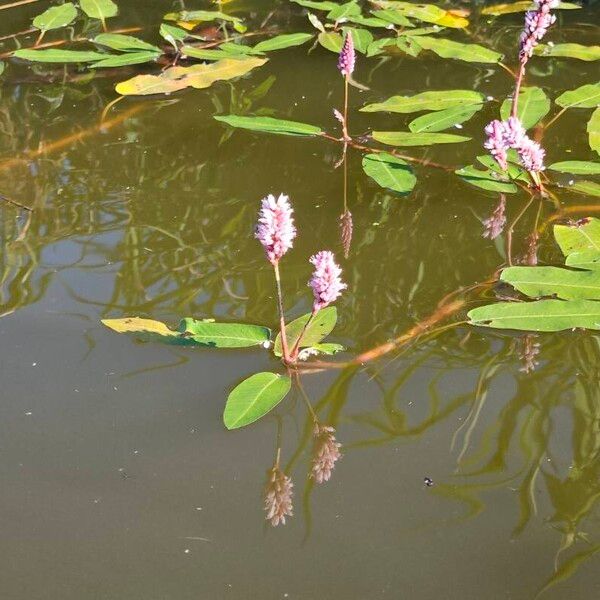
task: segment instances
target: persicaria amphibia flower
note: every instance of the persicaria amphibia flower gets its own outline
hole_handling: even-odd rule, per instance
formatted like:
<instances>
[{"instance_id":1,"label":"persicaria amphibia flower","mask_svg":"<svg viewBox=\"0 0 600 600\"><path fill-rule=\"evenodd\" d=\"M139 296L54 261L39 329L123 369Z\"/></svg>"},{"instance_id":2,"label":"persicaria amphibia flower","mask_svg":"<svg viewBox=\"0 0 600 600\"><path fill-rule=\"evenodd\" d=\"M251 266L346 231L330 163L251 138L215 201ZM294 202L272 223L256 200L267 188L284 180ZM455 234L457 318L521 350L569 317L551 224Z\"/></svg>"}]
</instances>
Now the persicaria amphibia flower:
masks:
<instances>
[{"instance_id":1,"label":"persicaria amphibia flower","mask_svg":"<svg viewBox=\"0 0 600 600\"><path fill-rule=\"evenodd\" d=\"M544 36L551 25L556 21L556 17L550 13L551 9L556 7L560 3L556 0L536 0L537 9L534 11L528 11L525 16L525 27L520 39L520 50L519 57L523 66L533 54L533 50L538 43Z\"/></svg>"},{"instance_id":2,"label":"persicaria amphibia flower","mask_svg":"<svg viewBox=\"0 0 600 600\"><path fill-rule=\"evenodd\" d=\"M266 519L275 527L280 524L285 524L287 516L293 516L293 484L291 480L278 466L275 466L268 471L268 478L265 491L265 503Z\"/></svg>"},{"instance_id":3,"label":"persicaria amphibia flower","mask_svg":"<svg viewBox=\"0 0 600 600\"><path fill-rule=\"evenodd\" d=\"M503 170L507 170L507 151L510 146L507 145L505 135L505 127L503 122L498 120L494 120L485 127L485 132L488 137L483 146L490 151L490 153Z\"/></svg>"},{"instance_id":4,"label":"persicaria amphibia flower","mask_svg":"<svg viewBox=\"0 0 600 600\"><path fill-rule=\"evenodd\" d=\"M341 444L335 439L335 429L330 426L316 424L313 432L315 443L314 441L313 458L311 472L311 476L320 484L329 481L332 472L337 461L341 456L340 450Z\"/></svg>"},{"instance_id":5,"label":"persicaria amphibia flower","mask_svg":"<svg viewBox=\"0 0 600 600\"><path fill-rule=\"evenodd\" d=\"M264 247L268 260L275 265L281 258L293 245L293 241L296 236L296 231L292 214L293 210L290 205L288 196L282 194L276 199L272 194L262 200L255 236Z\"/></svg>"},{"instance_id":6,"label":"persicaria amphibia flower","mask_svg":"<svg viewBox=\"0 0 600 600\"><path fill-rule=\"evenodd\" d=\"M349 30L346 34L343 46L338 59L338 68L342 75L346 77L351 75L354 72L356 57L352 35Z\"/></svg>"},{"instance_id":7,"label":"persicaria amphibia flower","mask_svg":"<svg viewBox=\"0 0 600 600\"><path fill-rule=\"evenodd\" d=\"M315 312L327 306L338 298L347 285L342 282L340 277L342 272L341 268L336 264L334 254L330 251L322 251L308 259L315 267L311 278L308 285L313 289L314 300L313 309Z\"/></svg>"},{"instance_id":8,"label":"persicaria amphibia flower","mask_svg":"<svg viewBox=\"0 0 600 600\"><path fill-rule=\"evenodd\" d=\"M538 172L545 169L544 165L545 151L538 143L525 136L521 141L520 145L517 147L517 151L524 167L531 172Z\"/></svg>"}]
</instances>

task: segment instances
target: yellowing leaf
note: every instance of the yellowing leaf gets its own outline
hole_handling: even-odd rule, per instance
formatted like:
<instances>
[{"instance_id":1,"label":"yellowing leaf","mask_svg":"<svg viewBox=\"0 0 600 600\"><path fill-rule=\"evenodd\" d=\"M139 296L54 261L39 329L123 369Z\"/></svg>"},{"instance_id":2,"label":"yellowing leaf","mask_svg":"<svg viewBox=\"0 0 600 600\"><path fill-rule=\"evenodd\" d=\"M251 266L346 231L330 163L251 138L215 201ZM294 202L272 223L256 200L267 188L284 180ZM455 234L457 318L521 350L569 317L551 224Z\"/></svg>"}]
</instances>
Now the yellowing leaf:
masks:
<instances>
[{"instance_id":1,"label":"yellowing leaf","mask_svg":"<svg viewBox=\"0 0 600 600\"><path fill-rule=\"evenodd\" d=\"M268 59L256 58L249 58L245 60L224 59L211 64L201 64L188 67L171 67L159 75L140 75L119 83L115 89L120 95L146 95L172 93L190 87L197 89L207 88L217 81L231 79L245 74L253 69L266 63Z\"/></svg>"}]
</instances>

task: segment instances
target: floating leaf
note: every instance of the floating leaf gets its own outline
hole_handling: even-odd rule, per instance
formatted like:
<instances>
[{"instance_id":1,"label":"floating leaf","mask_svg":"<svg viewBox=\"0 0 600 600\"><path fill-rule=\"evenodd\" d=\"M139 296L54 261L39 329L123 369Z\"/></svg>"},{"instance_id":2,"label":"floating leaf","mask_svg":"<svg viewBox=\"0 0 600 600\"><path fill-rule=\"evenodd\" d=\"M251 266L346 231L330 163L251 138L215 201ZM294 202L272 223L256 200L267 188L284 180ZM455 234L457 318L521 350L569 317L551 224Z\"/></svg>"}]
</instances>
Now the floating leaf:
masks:
<instances>
[{"instance_id":1,"label":"floating leaf","mask_svg":"<svg viewBox=\"0 0 600 600\"><path fill-rule=\"evenodd\" d=\"M395 47L397 42L397 38L382 38L372 42L367 49L366 55L369 57L377 55L382 53L386 47L392 46Z\"/></svg>"},{"instance_id":2,"label":"floating leaf","mask_svg":"<svg viewBox=\"0 0 600 600\"><path fill-rule=\"evenodd\" d=\"M321 344L316 344L304 350L309 352L312 351L317 354L332 355L336 354L345 350L345 347L339 344L335 343L319 343Z\"/></svg>"},{"instance_id":3,"label":"floating leaf","mask_svg":"<svg viewBox=\"0 0 600 600\"><path fill-rule=\"evenodd\" d=\"M400 194L407 194L413 189L416 184L416 178L411 167L405 161L387 153L366 154L362 160L362 165L364 172L383 188L389 189Z\"/></svg>"},{"instance_id":4,"label":"floating leaf","mask_svg":"<svg viewBox=\"0 0 600 600\"><path fill-rule=\"evenodd\" d=\"M556 103L563 108L571 108L575 107L584 108L594 108L600 105L600 82L592 84L587 84L573 90L567 91L562 94L556 99Z\"/></svg>"},{"instance_id":5,"label":"floating leaf","mask_svg":"<svg viewBox=\"0 0 600 600\"><path fill-rule=\"evenodd\" d=\"M234 127L283 135L298 136L308 136L321 135L323 132L319 127L299 122L277 119L269 117L260 117L229 115L223 116L214 116L215 119Z\"/></svg>"},{"instance_id":6,"label":"floating leaf","mask_svg":"<svg viewBox=\"0 0 600 600\"><path fill-rule=\"evenodd\" d=\"M361 9L357 2L355 0L339 5L335 6L335 8L331 9L327 15L327 18L331 20L336 22L349 17L350 16L357 16L361 14Z\"/></svg>"},{"instance_id":7,"label":"floating leaf","mask_svg":"<svg viewBox=\"0 0 600 600\"><path fill-rule=\"evenodd\" d=\"M118 84L115 89L120 95L142 95L171 93L189 87L200 89L208 87L217 81L231 79L245 74L251 70L264 64L268 59L254 58L249 58L243 61L232 59L225 59L212 64L201 64L188 67L171 67L159 75L139 75Z\"/></svg>"},{"instance_id":8,"label":"floating leaf","mask_svg":"<svg viewBox=\"0 0 600 600\"><path fill-rule=\"evenodd\" d=\"M383 102L370 104L360 109L363 112L370 112L383 111L401 113L410 113L431 110L436 111L458 106L479 104L484 101L484 96L480 93L468 90L441 90L424 92L411 96L394 96Z\"/></svg>"},{"instance_id":9,"label":"floating leaf","mask_svg":"<svg viewBox=\"0 0 600 600\"><path fill-rule=\"evenodd\" d=\"M111 0L80 0L80 6L84 13L91 18L99 19L104 25L106 19L118 15L118 6Z\"/></svg>"},{"instance_id":10,"label":"floating leaf","mask_svg":"<svg viewBox=\"0 0 600 600\"><path fill-rule=\"evenodd\" d=\"M70 2L49 8L33 19L33 26L42 31L43 32L63 27L71 23L77 16L77 10L74 4Z\"/></svg>"},{"instance_id":11,"label":"floating leaf","mask_svg":"<svg viewBox=\"0 0 600 600\"><path fill-rule=\"evenodd\" d=\"M467 314L471 325L497 328L502 329L512 329L545 332L553 332L576 328L582 328L594 330L600 329L600 302L589 300L575 300L571 301L555 300L539 300L541 301L519 303L515 302L503 302L480 307L472 310Z\"/></svg>"},{"instance_id":12,"label":"floating leaf","mask_svg":"<svg viewBox=\"0 0 600 600\"><path fill-rule=\"evenodd\" d=\"M337 310L335 306L329 306L319 311L308 326L303 336L299 348L311 347L317 345L328 335L333 331L337 321ZM290 352L294 347L298 340L310 318L310 314L306 314L286 324L286 338ZM274 354L279 357L282 356L281 334L278 334L275 341L274 348Z\"/></svg>"},{"instance_id":13,"label":"floating leaf","mask_svg":"<svg viewBox=\"0 0 600 600\"><path fill-rule=\"evenodd\" d=\"M458 143L471 140L471 138L454 134L434 133L418 133L406 132L384 131L373 131L372 136L375 140L388 145L397 146L420 146L453 143Z\"/></svg>"},{"instance_id":14,"label":"floating leaf","mask_svg":"<svg viewBox=\"0 0 600 600\"><path fill-rule=\"evenodd\" d=\"M338 54L341 50L343 45L343 38L339 33L335 32L325 32L319 34L317 39L320 45L326 49L331 51Z\"/></svg>"},{"instance_id":15,"label":"floating leaf","mask_svg":"<svg viewBox=\"0 0 600 600\"><path fill-rule=\"evenodd\" d=\"M91 65L92 68L111 68L144 63L155 61L160 55L155 52L143 51L145 52L129 52L115 56L111 56Z\"/></svg>"},{"instance_id":16,"label":"floating leaf","mask_svg":"<svg viewBox=\"0 0 600 600\"><path fill-rule=\"evenodd\" d=\"M574 184L569 185L569 189L574 190L581 193L592 196L600 197L600 184L590 181L585 180L581 180L573 183Z\"/></svg>"},{"instance_id":17,"label":"floating leaf","mask_svg":"<svg viewBox=\"0 0 600 600\"><path fill-rule=\"evenodd\" d=\"M189 57L205 60L219 60L223 59L242 60L247 60L248 55L241 53L235 53L228 51L217 49L204 49L191 46L182 46L181 51L182 55Z\"/></svg>"},{"instance_id":18,"label":"floating leaf","mask_svg":"<svg viewBox=\"0 0 600 600\"><path fill-rule=\"evenodd\" d=\"M467 121L477 112L482 108L482 104L459 106L431 113L418 117L409 123L409 128L413 133L428 132L437 132Z\"/></svg>"},{"instance_id":19,"label":"floating leaf","mask_svg":"<svg viewBox=\"0 0 600 600\"><path fill-rule=\"evenodd\" d=\"M336 9L339 5L335 2L325 1L303 0L290 0L304 7L310 8L318 10L329 11Z\"/></svg>"},{"instance_id":20,"label":"floating leaf","mask_svg":"<svg viewBox=\"0 0 600 600\"><path fill-rule=\"evenodd\" d=\"M401 16L406 17L413 18L421 21L433 23L442 26L456 28L464 28L468 26L469 21L463 17L452 13L434 5L430 4L395 1L378 1L375 3L390 13L394 12Z\"/></svg>"},{"instance_id":21,"label":"floating leaf","mask_svg":"<svg viewBox=\"0 0 600 600\"><path fill-rule=\"evenodd\" d=\"M504 269L499 279L509 284L522 293L532 298L537 298L545 296L553 296L566 300L591 299L600 299L600 271L571 270L549 266L539 266L533 267L517 266Z\"/></svg>"},{"instance_id":22,"label":"floating leaf","mask_svg":"<svg viewBox=\"0 0 600 600\"><path fill-rule=\"evenodd\" d=\"M418 43L422 48L430 50L439 56L445 58L451 58L468 62L493 63L499 62L503 55L477 44L466 44L444 39L426 36L422 36L418 38Z\"/></svg>"},{"instance_id":23,"label":"floating leaf","mask_svg":"<svg viewBox=\"0 0 600 600\"><path fill-rule=\"evenodd\" d=\"M367 30L360 28L355 28L345 27L343 30L346 35L349 31L352 35L356 51L365 54L373 40L373 35Z\"/></svg>"},{"instance_id":24,"label":"floating leaf","mask_svg":"<svg viewBox=\"0 0 600 600\"><path fill-rule=\"evenodd\" d=\"M378 28L383 28L387 29L390 27L390 23L382 19L375 17L365 17L361 15L359 16L351 16L347 18L347 22L349 22L367 27Z\"/></svg>"},{"instance_id":25,"label":"floating leaf","mask_svg":"<svg viewBox=\"0 0 600 600\"><path fill-rule=\"evenodd\" d=\"M138 38L132 36L110 33L104 33L96 36L92 41L96 44L108 47L115 50L128 52L141 51L151 51L159 54L163 53L161 49Z\"/></svg>"},{"instance_id":26,"label":"floating leaf","mask_svg":"<svg viewBox=\"0 0 600 600\"><path fill-rule=\"evenodd\" d=\"M498 4L483 8L481 13L485 15L499 16L500 15L526 11L531 10L535 10L536 6L534 3L528 0ZM568 2L560 2L558 6L552 9L577 9L581 8L580 5Z\"/></svg>"},{"instance_id":27,"label":"floating leaf","mask_svg":"<svg viewBox=\"0 0 600 600\"><path fill-rule=\"evenodd\" d=\"M566 173L576 174L591 175L600 174L600 162L578 161L562 161L551 164L547 168L550 170Z\"/></svg>"},{"instance_id":28,"label":"floating leaf","mask_svg":"<svg viewBox=\"0 0 600 600\"><path fill-rule=\"evenodd\" d=\"M42 49L38 50L28 49L22 49L14 52L13 56L21 59L38 62L51 63L66 63L93 62L107 58L109 55L91 51L82 51L55 49Z\"/></svg>"},{"instance_id":29,"label":"floating leaf","mask_svg":"<svg viewBox=\"0 0 600 600\"><path fill-rule=\"evenodd\" d=\"M550 101L542 89L538 87L526 87L521 90L518 100L518 115L524 127L528 129L536 125L550 110ZM506 99L501 106L500 114L503 120L508 119L511 114L512 103L512 99Z\"/></svg>"},{"instance_id":30,"label":"floating leaf","mask_svg":"<svg viewBox=\"0 0 600 600\"><path fill-rule=\"evenodd\" d=\"M587 125L587 129L590 147L598 153L600 154L600 108L597 108L593 113Z\"/></svg>"},{"instance_id":31,"label":"floating leaf","mask_svg":"<svg viewBox=\"0 0 600 600\"><path fill-rule=\"evenodd\" d=\"M188 36L188 32L183 29L166 23L162 23L159 31L161 36L167 41L176 47L177 46L175 42L183 42Z\"/></svg>"},{"instance_id":32,"label":"floating leaf","mask_svg":"<svg viewBox=\"0 0 600 600\"><path fill-rule=\"evenodd\" d=\"M254 50L258 52L266 52L300 45L305 43L314 37L313 34L303 33L293 33L287 34L279 35L267 40L261 42L254 46Z\"/></svg>"},{"instance_id":33,"label":"floating leaf","mask_svg":"<svg viewBox=\"0 0 600 600\"><path fill-rule=\"evenodd\" d=\"M253 375L243 381L229 394L225 408L223 418L226 428L230 430L239 428L255 422L276 407L290 391L291 381L289 377L267 372L261 372Z\"/></svg>"},{"instance_id":34,"label":"floating leaf","mask_svg":"<svg viewBox=\"0 0 600 600\"><path fill-rule=\"evenodd\" d=\"M484 171L477 169L474 166L470 165L463 168L456 170L455 173L468 183L477 187L488 191L504 193L516 193L517 186L506 178L489 169Z\"/></svg>"},{"instance_id":35,"label":"floating leaf","mask_svg":"<svg viewBox=\"0 0 600 600\"><path fill-rule=\"evenodd\" d=\"M321 32L325 32L325 28L323 24L318 18L317 16L311 13L308 13L307 17L311 23L317 30Z\"/></svg>"},{"instance_id":36,"label":"floating leaf","mask_svg":"<svg viewBox=\"0 0 600 600\"><path fill-rule=\"evenodd\" d=\"M573 58L585 61L591 61L600 60L600 46L587 46L574 43L566 43L550 45L540 44L534 48L534 54L539 56L556 57L562 57Z\"/></svg>"},{"instance_id":37,"label":"floating leaf","mask_svg":"<svg viewBox=\"0 0 600 600\"><path fill-rule=\"evenodd\" d=\"M168 13L163 18L168 21L175 21L180 25L193 29L197 24L218 20L230 22L236 30L241 33L246 31L246 27L241 19L224 13L220 11L194 10L190 11L184 9L183 11Z\"/></svg>"},{"instance_id":38,"label":"floating leaf","mask_svg":"<svg viewBox=\"0 0 600 600\"><path fill-rule=\"evenodd\" d=\"M382 20L390 24L397 25L404 27L415 27L408 18L398 11L391 9L386 9L384 10L377 10L371 11L373 15L377 18Z\"/></svg>"},{"instance_id":39,"label":"floating leaf","mask_svg":"<svg viewBox=\"0 0 600 600\"><path fill-rule=\"evenodd\" d=\"M566 257L575 252L590 251L594 251L600 255L600 220L595 218L588 218L582 223L571 225L555 225L553 230L555 238L561 250Z\"/></svg>"},{"instance_id":40,"label":"floating leaf","mask_svg":"<svg viewBox=\"0 0 600 600\"><path fill-rule=\"evenodd\" d=\"M270 340L270 330L265 327L254 325L230 323L219 323L186 318L181 321L179 331L183 336L194 340L198 344L213 346L217 348L239 348L263 345Z\"/></svg>"},{"instance_id":41,"label":"floating leaf","mask_svg":"<svg viewBox=\"0 0 600 600\"><path fill-rule=\"evenodd\" d=\"M493 158L489 155L478 155L476 159L488 169L501 176L502 179L505 179L507 175L512 180L520 180L530 184L531 180L527 171L519 165L512 162L512 152L509 150L508 157L508 167L507 171L503 170Z\"/></svg>"},{"instance_id":42,"label":"floating leaf","mask_svg":"<svg viewBox=\"0 0 600 600\"><path fill-rule=\"evenodd\" d=\"M182 345L205 346L217 348L239 348L263 345L270 340L270 332L268 328L255 325L228 323L216 323L212 321L201 321L188 318L182 320L177 331L173 331L161 322L153 320L134 317L118 319L108 319L101 321L104 325L119 333L131 333L146 341L158 341L171 344Z\"/></svg>"}]
</instances>

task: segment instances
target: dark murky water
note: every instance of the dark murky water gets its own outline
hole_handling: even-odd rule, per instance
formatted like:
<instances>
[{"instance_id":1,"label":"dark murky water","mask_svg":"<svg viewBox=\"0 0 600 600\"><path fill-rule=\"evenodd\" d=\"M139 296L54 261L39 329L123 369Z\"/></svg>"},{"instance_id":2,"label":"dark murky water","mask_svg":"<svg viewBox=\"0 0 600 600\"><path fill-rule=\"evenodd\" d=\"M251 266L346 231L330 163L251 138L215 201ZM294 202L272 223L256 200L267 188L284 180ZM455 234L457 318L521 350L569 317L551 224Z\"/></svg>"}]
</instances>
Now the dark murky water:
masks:
<instances>
[{"instance_id":1,"label":"dark murky water","mask_svg":"<svg viewBox=\"0 0 600 600\"><path fill-rule=\"evenodd\" d=\"M0 192L36 209L30 214L1 203L0 344L2 399L0 406L0 519L1 597L6 600L195 599L533 598L550 582L543 598L589 599L599 594L600 504L599 337L581 332L532 338L457 327L363 369L305 376L305 387L322 420L335 426L345 454L327 485L315 486L307 477L310 458L309 420L301 398L288 398L273 416L238 432L226 432L220 419L227 394L245 374L278 368L262 351L217 352L139 343L101 327L100 318L139 315L174 323L188 315L275 324L272 274L252 233L259 198L270 192L286 192L292 197L301 234L285 265L285 295L292 316L309 311L307 256L322 247L341 253L338 224L343 208L343 169L334 169L341 148L331 142L232 132L212 119L213 114L272 110L275 115L335 128L330 109L342 101L334 54L302 47L273 54L269 63L245 79L163 98L125 99L98 125L103 108L115 98L114 83L141 70L135 67L94 77L63 78L63 68L14 66L2 76L0 94ZM338 305L341 318L334 338L356 352L395 337L431 313L444 294L488 278L506 259L506 244L482 239L482 221L493 211L498 195L473 188L440 169L417 167L419 185L408 198L385 192L362 173L359 153L349 153L348 204L355 220L351 256L342 263L350 290ZM467 88L503 99L512 83L503 70L428 57L359 60L356 75L371 91L351 91L353 108L390 96L432 89ZM295 514L285 527L266 528L261 502L266 470L272 465L279 431L282 459L295 484ZM528 79L554 95L593 80L597 62L537 60ZM468 165L481 150L482 128L498 111L492 101L462 130L473 142L412 153L452 166ZM591 157L584 134L585 122L575 111L561 119L544 140L551 160ZM143 37L154 42L161 15L173 8L170 1L125 0L114 26L148 25ZM597 44L598 8L563 12L553 38ZM473 32L509 53L521 25L521 14L474 25ZM402 129L412 116L353 113L352 130ZM39 4L0 12L0 37L27 28ZM537 199L515 230L512 253L522 256L538 210ZM287 30L306 30L300 10L281 2L274 20ZM526 375L520 355L524 344L540 344L537 370ZM551 261L558 255L548 231L541 241L540 259ZM521 193L508 198L509 220L530 201ZM559 200L565 206L590 202L567 192ZM552 203L542 203L539 223L553 215ZM234 7L246 15L252 8L239 2ZM262 83L265 95L251 93Z\"/></svg>"}]
</instances>

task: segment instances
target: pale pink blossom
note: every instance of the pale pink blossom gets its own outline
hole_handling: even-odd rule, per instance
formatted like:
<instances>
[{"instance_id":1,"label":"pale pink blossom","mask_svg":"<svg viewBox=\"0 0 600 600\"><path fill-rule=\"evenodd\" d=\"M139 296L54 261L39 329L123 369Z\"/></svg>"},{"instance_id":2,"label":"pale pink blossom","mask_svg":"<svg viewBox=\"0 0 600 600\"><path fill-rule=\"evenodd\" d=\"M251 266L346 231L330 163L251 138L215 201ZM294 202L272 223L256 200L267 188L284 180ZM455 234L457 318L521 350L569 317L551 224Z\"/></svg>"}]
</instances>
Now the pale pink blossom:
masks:
<instances>
[{"instance_id":1,"label":"pale pink blossom","mask_svg":"<svg viewBox=\"0 0 600 600\"><path fill-rule=\"evenodd\" d=\"M293 241L296 236L296 230L294 225L293 212L288 196L282 194L276 199L272 194L262 199L255 236L260 242L265 250L268 260L275 265L293 245Z\"/></svg>"},{"instance_id":2,"label":"pale pink blossom","mask_svg":"<svg viewBox=\"0 0 600 600\"><path fill-rule=\"evenodd\" d=\"M340 277L342 272L341 268L336 264L334 254L330 251L322 251L310 257L310 261L315 267L311 278L308 285L313 289L314 300L313 309L315 312L327 306L338 298L347 285L342 282Z\"/></svg>"},{"instance_id":3,"label":"pale pink blossom","mask_svg":"<svg viewBox=\"0 0 600 600\"><path fill-rule=\"evenodd\" d=\"M503 122L499 120L494 120L485 127L485 132L488 137L483 146L490 151L490 153L503 170L507 170L507 151L510 146L507 144L505 134L506 130Z\"/></svg>"},{"instance_id":4,"label":"pale pink blossom","mask_svg":"<svg viewBox=\"0 0 600 600\"><path fill-rule=\"evenodd\" d=\"M521 141L517 149L523 167L530 172L539 172L545 169L544 165L545 151L538 143L525 136Z\"/></svg>"},{"instance_id":5,"label":"pale pink blossom","mask_svg":"<svg viewBox=\"0 0 600 600\"><path fill-rule=\"evenodd\" d=\"M525 64L533 54L534 48L545 35L550 26L556 21L556 17L549 12L559 4L556 0L536 0L537 9L533 11L528 11L525 16L525 26L520 39L520 50L519 57L522 64Z\"/></svg>"},{"instance_id":6,"label":"pale pink blossom","mask_svg":"<svg viewBox=\"0 0 600 600\"><path fill-rule=\"evenodd\" d=\"M290 478L276 465L266 473L268 477L265 492L265 502L264 506L266 513L266 519L275 527L281 524L286 524L286 516L293 516L293 484Z\"/></svg>"},{"instance_id":7,"label":"pale pink blossom","mask_svg":"<svg viewBox=\"0 0 600 600\"><path fill-rule=\"evenodd\" d=\"M352 35L350 31L348 31L345 37L343 46L338 59L338 68L342 75L345 77L352 75L355 67L356 55Z\"/></svg>"}]
</instances>

